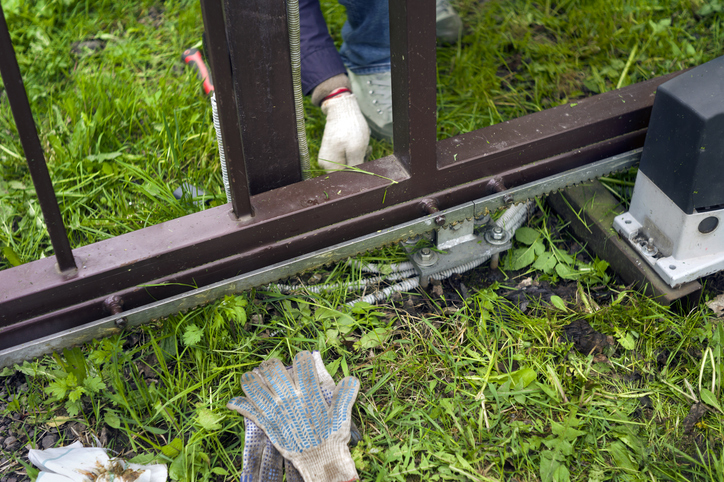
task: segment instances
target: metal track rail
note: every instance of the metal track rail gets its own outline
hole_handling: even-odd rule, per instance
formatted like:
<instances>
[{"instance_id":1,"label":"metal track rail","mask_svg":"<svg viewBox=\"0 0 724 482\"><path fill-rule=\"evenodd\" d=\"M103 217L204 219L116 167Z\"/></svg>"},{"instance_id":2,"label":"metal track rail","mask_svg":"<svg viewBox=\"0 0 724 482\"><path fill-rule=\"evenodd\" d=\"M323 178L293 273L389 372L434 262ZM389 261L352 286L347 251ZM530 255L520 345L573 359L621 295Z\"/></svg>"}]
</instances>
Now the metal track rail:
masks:
<instances>
[{"instance_id":1,"label":"metal track rail","mask_svg":"<svg viewBox=\"0 0 724 482\"><path fill-rule=\"evenodd\" d=\"M142 324L192 308L227 295L235 294L285 278L306 270L353 256L359 253L428 232L439 227L436 222L437 217L444 216L447 223L459 222L473 217L477 217L511 203L516 203L547 194L562 188L600 177L610 173L625 170L637 164L641 154L641 148L557 175L542 179L445 210L345 242L200 288L189 291L140 307L105 317L87 324L34 340L0 351L0 368L76 344L118 333L124 328Z\"/></svg>"}]
</instances>

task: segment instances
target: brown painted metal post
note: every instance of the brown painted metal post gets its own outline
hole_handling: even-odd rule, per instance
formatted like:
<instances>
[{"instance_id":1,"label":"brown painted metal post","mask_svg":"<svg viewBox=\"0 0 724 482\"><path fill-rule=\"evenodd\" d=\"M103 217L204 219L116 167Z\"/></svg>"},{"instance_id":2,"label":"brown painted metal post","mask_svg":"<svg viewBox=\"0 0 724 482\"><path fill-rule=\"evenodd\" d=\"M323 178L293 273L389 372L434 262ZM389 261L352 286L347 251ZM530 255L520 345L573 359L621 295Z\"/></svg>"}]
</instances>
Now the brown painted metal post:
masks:
<instances>
[{"instance_id":1,"label":"brown painted metal post","mask_svg":"<svg viewBox=\"0 0 724 482\"><path fill-rule=\"evenodd\" d=\"M288 185L302 180L295 114L286 7L285 1L249 0L242 2L235 0L224 0L226 31L231 59L233 83L243 140L250 190L252 195Z\"/></svg>"},{"instance_id":2,"label":"brown painted metal post","mask_svg":"<svg viewBox=\"0 0 724 482\"><path fill-rule=\"evenodd\" d=\"M435 0L389 0L393 106L393 134L395 155L407 168L412 178L418 181L425 179L432 180L437 172L436 149L436 62L435 35Z\"/></svg>"},{"instance_id":3,"label":"brown painted metal post","mask_svg":"<svg viewBox=\"0 0 724 482\"><path fill-rule=\"evenodd\" d=\"M49 174L30 107L2 8L0 5L0 70L10 104L33 182L48 230L59 270L63 272L76 269L75 262Z\"/></svg>"},{"instance_id":4,"label":"brown painted metal post","mask_svg":"<svg viewBox=\"0 0 724 482\"><path fill-rule=\"evenodd\" d=\"M208 55L213 77L218 112L230 186L232 207L237 218L254 214L250 198L249 185L239 121L233 88L228 46L226 38L223 11L221 0L201 0L202 13L207 40Z\"/></svg>"}]
</instances>

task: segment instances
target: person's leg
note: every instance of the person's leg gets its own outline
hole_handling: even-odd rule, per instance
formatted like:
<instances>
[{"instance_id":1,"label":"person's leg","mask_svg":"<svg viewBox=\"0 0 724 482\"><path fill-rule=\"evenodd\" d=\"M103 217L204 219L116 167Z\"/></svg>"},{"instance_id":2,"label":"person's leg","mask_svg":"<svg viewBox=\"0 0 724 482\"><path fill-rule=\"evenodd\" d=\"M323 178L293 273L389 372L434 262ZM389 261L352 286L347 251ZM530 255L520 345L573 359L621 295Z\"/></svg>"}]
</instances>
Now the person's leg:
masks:
<instances>
[{"instance_id":1,"label":"person's leg","mask_svg":"<svg viewBox=\"0 0 724 482\"><path fill-rule=\"evenodd\" d=\"M339 51L343 60L348 69L360 75L386 71L390 71L390 49L388 0L338 0L346 8L347 20L342 29L343 44Z\"/></svg>"},{"instance_id":2,"label":"person's leg","mask_svg":"<svg viewBox=\"0 0 724 482\"><path fill-rule=\"evenodd\" d=\"M342 30L342 35L344 42L340 50L340 54L348 68L359 75L382 72L390 68L390 56L389 21L388 0L338 0L347 9L347 20ZM436 36L444 41L451 42L457 41L462 31L462 21L451 5L449 0L436 0Z\"/></svg>"},{"instance_id":3,"label":"person's leg","mask_svg":"<svg viewBox=\"0 0 724 482\"><path fill-rule=\"evenodd\" d=\"M389 21L388 0L338 0L347 9L347 20L342 29L343 44L339 51L346 66L352 90L357 98L358 103L374 137L392 141L392 115L391 92Z\"/></svg>"},{"instance_id":4,"label":"person's leg","mask_svg":"<svg viewBox=\"0 0 724 482\"><path fill-rule=\"evenodd\" d=\"M352 89L356 96L361 110L369 125L374 137L392 141L392 114L390 60L389 18L388 0L338 0L347 10L347 21L342 30L343 43L340 53L347 69ZM462 23L460 18L450 5L449 0L436 0L436 35L444 41L456 41L462 33Z\"/></svg>"}]
</instances>

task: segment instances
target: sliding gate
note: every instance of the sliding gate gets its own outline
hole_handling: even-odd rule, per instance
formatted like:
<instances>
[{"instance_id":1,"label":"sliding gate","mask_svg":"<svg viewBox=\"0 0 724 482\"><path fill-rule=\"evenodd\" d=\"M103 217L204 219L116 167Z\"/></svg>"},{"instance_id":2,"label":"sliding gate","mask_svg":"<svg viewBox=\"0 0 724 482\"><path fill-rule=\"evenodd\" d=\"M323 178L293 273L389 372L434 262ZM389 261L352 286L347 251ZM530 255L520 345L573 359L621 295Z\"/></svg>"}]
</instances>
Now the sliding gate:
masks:
<instances>
[{"instance_id":1,"label":"sliding gate","mask_svg":"<svg viewBox=\"0 0 724 482\"><path fill-rule=\"evenodd\" d=\"M231 191L231 203L71 250L56 201L4 18L0 19L0 68L56 256L0 271L0 366L138 324L365 250L434 229L442 229L471 215L457 206L643 146L655 89L671 75L578 101L576 108L561 106L436 142L435 0L390 0L390 19L394 129L394 154L362 165L365 172L346 170L302 182L299 164L286 16L284 2L215 0L201 0L210 62L214 79ZM508 202L520 200L502 196Z\"/></svg>"}]
</instances>

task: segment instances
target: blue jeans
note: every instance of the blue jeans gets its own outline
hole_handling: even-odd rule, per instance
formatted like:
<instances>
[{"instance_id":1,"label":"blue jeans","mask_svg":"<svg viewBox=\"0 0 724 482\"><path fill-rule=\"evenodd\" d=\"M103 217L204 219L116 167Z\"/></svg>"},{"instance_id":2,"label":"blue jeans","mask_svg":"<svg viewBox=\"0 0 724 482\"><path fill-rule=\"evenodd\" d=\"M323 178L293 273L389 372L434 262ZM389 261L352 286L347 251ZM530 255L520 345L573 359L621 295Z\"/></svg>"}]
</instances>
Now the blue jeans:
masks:
<instances>
[{"instance_id":1,"label":"blue jeans","mask_svg":"<svg viewBox=\"0 0 724 482\"><path fill-rule=\"evenodd\" d=\"M342 29L342 37L344 42L340 49L340 54L346 67L355 74L362 75L390 71L390 38L388 0L338 0L347 10L347 20Z\"/></svg>"}]
</instances>

